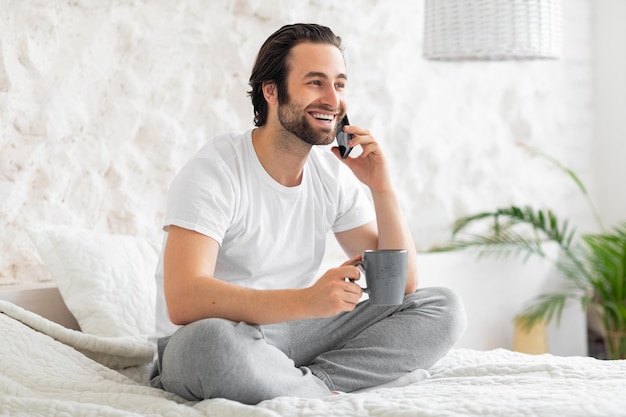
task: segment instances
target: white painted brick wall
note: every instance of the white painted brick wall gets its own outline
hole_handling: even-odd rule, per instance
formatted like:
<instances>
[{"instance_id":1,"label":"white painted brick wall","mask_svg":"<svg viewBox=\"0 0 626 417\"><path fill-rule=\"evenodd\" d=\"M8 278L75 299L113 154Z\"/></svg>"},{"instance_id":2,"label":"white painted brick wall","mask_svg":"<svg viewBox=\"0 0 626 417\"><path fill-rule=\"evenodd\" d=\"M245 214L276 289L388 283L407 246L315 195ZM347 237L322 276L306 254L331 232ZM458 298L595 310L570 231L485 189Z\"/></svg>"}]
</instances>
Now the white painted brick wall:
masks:
<instances>
[{"instance_id":1,"label":"white painted brick wall","mask_svg":"<svg viewBox=\"0 0 626 417\"><path fill-rule=\"evenodd\" d=\"M118 233L158 236L165 205L165 195L172 177L192 153L211 135L252 127L252 109L246 95L249 72L261 42L281 25L298 21L317 22L331 26L344 39L350 77L349 105L352 123L370 128L387 151L403 208L409 217L418 248L425 250L449 236L449 224L458 216L508 203L547 205L584 220L587 213L569 181L542 161L530 158L515 144L520 141L549 152L576 169L586 181L589 176L589 152L593 128L590 35L591 12L588 0L564 0L564 58L558 61L449 63L424 61L421 57L423 3L415 0L273 1L168 1L148 2L125 0L110 2L25 0L15 1L0 0L0 222L4 231L0 244L0 283L33 281L45 276L23 227L36 223L62 223Z\"/></svg>"}]
</instances>

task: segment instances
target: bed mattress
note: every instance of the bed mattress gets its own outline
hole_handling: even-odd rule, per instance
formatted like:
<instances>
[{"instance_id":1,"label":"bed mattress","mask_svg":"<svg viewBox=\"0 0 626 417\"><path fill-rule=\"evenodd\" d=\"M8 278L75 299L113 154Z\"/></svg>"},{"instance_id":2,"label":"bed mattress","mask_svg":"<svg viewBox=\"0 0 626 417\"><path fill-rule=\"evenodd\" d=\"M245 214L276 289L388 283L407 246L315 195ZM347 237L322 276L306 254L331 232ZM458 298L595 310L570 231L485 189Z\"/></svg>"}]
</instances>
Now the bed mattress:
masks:
<instances>
[{"instance_id":1,"label":"bed mattress","mask_svg":"<svg viewBox=\"0 0 626 417\"><path fill-rule=\"evenodd\" d=\"M57 415L85 416L174 415L189 416L480 416L626 416L626 361L602 361L586 357L559 357L548 354L533 356L502 349L486 351L454 349L431 369L427 378L403 388L386 388L359 394L347 394L320 399L281 397L250 406L223 399L192 402L146 385L152 351L149 342L134 338L102 338L67 329L9 303L0 301L0 332L2 339L0 346L0 415L52 416Z\"/></svg>"}]
</instances>

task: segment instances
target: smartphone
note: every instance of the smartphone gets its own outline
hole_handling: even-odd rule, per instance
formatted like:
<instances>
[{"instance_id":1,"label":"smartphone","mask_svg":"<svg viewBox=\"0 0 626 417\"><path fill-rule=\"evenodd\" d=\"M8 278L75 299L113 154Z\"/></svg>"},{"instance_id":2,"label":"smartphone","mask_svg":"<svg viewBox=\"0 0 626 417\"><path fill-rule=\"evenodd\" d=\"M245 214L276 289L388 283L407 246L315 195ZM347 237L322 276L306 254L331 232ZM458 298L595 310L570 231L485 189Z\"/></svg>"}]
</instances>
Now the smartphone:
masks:
<instances>
[{"instance_id":1,"label":"smartphone","mask_svg":"<svg viewBox=\"0 0 626 417\"><path fill-rule=\"evenodd\" d=\"M347 115L345 115L342 120L338 123L336 131L336 138L342 159L346 159L347 158L352 149L353 148L348 146L348 141L354 136L343 131L343 126L349 125L349 121Z\"/></svg>"}]
</instances>

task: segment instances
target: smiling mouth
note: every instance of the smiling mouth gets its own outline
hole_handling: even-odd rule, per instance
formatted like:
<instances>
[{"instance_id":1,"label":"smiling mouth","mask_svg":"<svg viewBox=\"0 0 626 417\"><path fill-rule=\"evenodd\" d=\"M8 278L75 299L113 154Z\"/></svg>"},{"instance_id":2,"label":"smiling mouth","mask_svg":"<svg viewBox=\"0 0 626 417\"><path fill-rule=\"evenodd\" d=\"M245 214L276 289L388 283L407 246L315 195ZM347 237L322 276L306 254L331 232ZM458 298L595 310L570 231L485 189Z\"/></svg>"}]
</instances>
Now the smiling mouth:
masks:
<instances>
[{"instance_id":1,"label":"smiling mouth","mask_svg":"<svg viewBox=\"0 0 626 417\"><path fill-rule=\"evenodd\" d=\"M328 122L326 123L332 122L335 120L336 116L335 114L330 114L315 112L311 112L309 113L314 119L324 122Z\"/></svg>"}]
</instances>

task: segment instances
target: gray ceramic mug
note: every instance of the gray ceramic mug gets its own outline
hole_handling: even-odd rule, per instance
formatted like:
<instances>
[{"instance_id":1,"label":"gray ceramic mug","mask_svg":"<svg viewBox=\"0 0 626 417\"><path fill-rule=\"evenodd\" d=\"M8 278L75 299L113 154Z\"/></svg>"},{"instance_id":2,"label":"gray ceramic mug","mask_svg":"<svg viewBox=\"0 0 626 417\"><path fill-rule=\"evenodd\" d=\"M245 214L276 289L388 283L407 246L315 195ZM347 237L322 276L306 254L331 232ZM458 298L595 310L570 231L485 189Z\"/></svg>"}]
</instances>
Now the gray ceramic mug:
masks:
<instances>
[{"instance_id":1,"label":"gray ceramic mug","mask_svg":"<svg viewBox=\"0 0 626 417\"><path fill-rule=\"evenodd\" d=\"M352 264L356 266L360 266L365 275L367 288L362 289L369 294L369 299L372 304L379 305L398 305L403 303L406 284L407 272L408 254L406 250L365 250L362 256L362 260Z\"/></svg>"}]
</instances>

